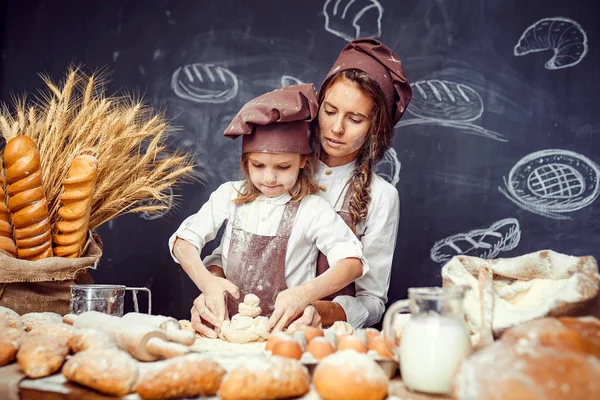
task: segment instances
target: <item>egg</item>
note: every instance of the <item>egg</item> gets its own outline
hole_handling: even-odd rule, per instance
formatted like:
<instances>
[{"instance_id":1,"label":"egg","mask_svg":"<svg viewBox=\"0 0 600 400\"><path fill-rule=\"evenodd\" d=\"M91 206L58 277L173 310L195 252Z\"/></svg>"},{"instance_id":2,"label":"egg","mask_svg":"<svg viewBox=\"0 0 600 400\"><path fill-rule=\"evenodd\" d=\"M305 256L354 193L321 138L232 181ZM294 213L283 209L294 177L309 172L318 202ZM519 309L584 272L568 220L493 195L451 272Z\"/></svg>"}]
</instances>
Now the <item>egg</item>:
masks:
<instances>
[{"instance_id":1,"label":"egg","mask_svg":"<svg viewBox=\"0 0 600 400\"><path fill-rule=\"evenodd\" d=\"M277 342L284 340L292 340L292 336L283 332L276 332L270 334L266 344L265 350L270 351L272 351L273 348Z\"/></svg>"},{"instance_id":2,"label":"egg","mask_svg":"<svg viewBox=\"0 0 600 400\"><path fill-rule=\"evenodd\" d=\"M310 353L315 359L319 360L329 355L334 353L335 351L332 345L323 337L315 337L309 343L306 349L306 352Z\"/></svg>"},{"instance_id":3,"label":"egg","mask_svg":"<svg viewBox=\"0 0 600 400\"><path fill-rule=\"evenodd\" d=\"M383 335L376 335L371 341L368 346L368 350L373 350L377 352L380 357L387 358L392 358L393 356L386 344L385 339Z\"/></svg>"},{"instance_id":4,"label":"egg","mask_svg":"<svg viewBox=\"0 0 600 400\"><path fill-rule=\"evenodd\" d=\"M303 352L300 345L296 341L292 340L283 340L275 343L271 354L294 359L299 360L301 357Z\"/></svg>"},{"instance_id":5,"label":"egg","mask_svg":"<svg viewBox=\"0 0 600 400\"><path fill-rule=\"evenodd\" d=\"M324 336L323 330L319 327L305 326L298 328L298 330L304 332L306 338L306 342L309 343L316 337L320 337Z\"/></svg>"},{"instance_id":6,"label":"egg","mask_svg":"<svg viewBox=\"0 0 600 400\"><path fill-rule=\"evenodd\" d=\"M367 345L361 339L356 336L352 335L346 335L338 338L337 350L339 351L348 349L352 349L360 353L367 353Z\"/></svg>"}]
</instances>

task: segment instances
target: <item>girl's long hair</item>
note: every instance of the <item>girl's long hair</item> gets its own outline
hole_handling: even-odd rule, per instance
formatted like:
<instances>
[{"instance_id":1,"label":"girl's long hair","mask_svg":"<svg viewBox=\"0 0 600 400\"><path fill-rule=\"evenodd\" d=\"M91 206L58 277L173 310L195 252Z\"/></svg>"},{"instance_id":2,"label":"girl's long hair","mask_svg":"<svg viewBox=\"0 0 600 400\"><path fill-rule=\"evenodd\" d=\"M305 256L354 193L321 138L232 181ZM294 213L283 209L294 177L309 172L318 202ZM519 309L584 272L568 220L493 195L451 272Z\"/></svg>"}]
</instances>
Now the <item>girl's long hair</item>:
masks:
<instances>
[{"instance_id":1,"label":"girl's long hair","mask_svg":"<svg viewBox=\"0 0 600 400\"><path fill-rule=\"evenodd\" d=\"M313 166L313 162L309 156L305 155L301 155L300 162L306 160L305 166L301 168L297 179L296 184L290 193L292 197L290 201L300 201L307 196L318 192L318 186L315 182L313 176L314 171ZM262 194L259 189L255 187L250 178L249 169L248 165L250 153L243 153L241 158L240 165L242 171L245 177L245 182L238 192L238 196L232 201L237 205L248 203L253 201Z\"/></svg>"},{"instance_id":2,"label":"girl's long hair","mask_svg":"<svg viewBox=\"0 0 600 400\"><path fill-rule=\"evenodd\" d=\"M350 180L350 185L348 189L352 191L349 207L353 225L351 229L355 230L357 224L366 218L371 199L370 186L376 165L382 158L387 150L391 147L393 130L392 121L385 105L384 95L378 84L366 73L357 69L347 69L334 74L325 81L321 87L318 96L318 102L321 108L326 93L333 84L339 81L345 80L353 83L367 96L374 102L370 117L370 127L366 139L357 156L354 170ZM320 135L317 117L312 121L310 142L313 161L315 165L322 157L322 147L320 141Z\"/></svg>"}]
</instances>

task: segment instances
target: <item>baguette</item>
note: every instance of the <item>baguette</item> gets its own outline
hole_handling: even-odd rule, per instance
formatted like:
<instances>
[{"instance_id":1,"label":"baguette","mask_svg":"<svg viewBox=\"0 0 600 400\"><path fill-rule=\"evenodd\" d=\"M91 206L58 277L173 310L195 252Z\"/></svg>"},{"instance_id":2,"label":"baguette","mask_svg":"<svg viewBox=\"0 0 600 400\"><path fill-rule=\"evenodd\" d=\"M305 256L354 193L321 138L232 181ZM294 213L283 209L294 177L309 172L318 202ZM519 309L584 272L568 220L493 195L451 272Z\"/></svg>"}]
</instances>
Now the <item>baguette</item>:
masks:
<instances>
[{"instance_id":1,"label":"baguette","mask_svg":"<svg viewBox=\"0 0 600 400\"><path fill-rule=\"evenodd\" d=\"M71 163L67 177L63 182L64 190L60 197L62 205L58 212L61 219L57 224L57 232L53 238L55 245L54 251L55 255L62 257L75 258L80 256L87 239L89 221L98 165L96 157L88 155L83 155L75 158Z\"/></svg>"},{"instance_id":2,"label":"baguette","mask_svg":"<svg viewBox=\"0 0 600 400\"><path fill-rule=\"evenodd\" d=\"M39 153L35 143L27 136L18 136L8 141L4 151L4 161L6 168L6 180L8 184L7 193L9 198L8 207L12 215L12 223L15 229L16 248L18 259L37 260L52 256L52 243L50 235L50 227L47 201L42 185ZM33 226L37 227L32 231L27 230Z\"/></svg>"},{"instance_id":3,"label":"baguette","mask_svg":"<svg viewBox=\"0 0 600 400\"><path fill-rule=\"evenodd\" d=\"M15 243L13 239L13 229L10 220L10 213L6 204L5 181L3 174L0 174L0 249L4 250L14 257L16 257L17 251Z\"/></svg>"}]
</instances>

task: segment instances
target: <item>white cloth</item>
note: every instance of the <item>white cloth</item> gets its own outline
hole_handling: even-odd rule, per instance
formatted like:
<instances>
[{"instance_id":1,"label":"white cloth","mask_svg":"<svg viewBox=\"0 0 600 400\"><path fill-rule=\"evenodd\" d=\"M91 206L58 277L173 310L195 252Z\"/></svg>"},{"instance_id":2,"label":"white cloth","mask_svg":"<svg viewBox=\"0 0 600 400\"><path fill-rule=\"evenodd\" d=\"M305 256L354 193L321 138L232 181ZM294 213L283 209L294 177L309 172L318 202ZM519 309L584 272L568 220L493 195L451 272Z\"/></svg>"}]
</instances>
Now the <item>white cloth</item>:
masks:
<instances>
[{"instance_id":1,"label":"white cloth","mask_svg":"<svg viewBox=\"0 0 600 400\"><path fill-rule=\"evenodd\" d=\"M353 233L327 202L315 195L304 197L299 207L291 232L286 253L285 280L288 287L295 287L314 279L316 275L316 262L319 250L323 252L332 266L344 258L360 258L363 264L363 276L369 269L362 253L362 246ZM179 262L173 254L173 245L177 236L195 245L200 253L206 243L214 238L225 221L232 221L236 207L233 203L244 181L225 183L216 190L198 212L187 218L169 239L169 248L174 260ZM273 199L262 195L250 204L248 216L243 229L251 233L266 236L274 236L277 232L284 209L291 196L287 193ZM226 275L229 266L227 262L231 237L232 224L228 223L222 238L222 263L205 262L205 266L216 265L222 266Z\"/></svg>"},{"instance_id":2,"label":"white cloth","mask_svg":"<svg viewBox=\"0 0 600 400\"><path fill-rule=\"evenodd\" d=\"M384 314L391 274L391 270L399 223L399 196L395 187L379 176L374 175L371 184L371 201L369 205L367 216L357 227L357 233L361 238L364 259L368 261L369 271L356 281L356 296L338 296L333 300L341 305L346 314L347 322L357 329L374 325L379 322ZM354 162L342 166L330 168L326 164L319 162L315 176L317 183L326 189L318 194L337 210L341 210L348 182L351 176L355 166ZM204 259L205 265L222 265L221 256L223 241L220 246L209 256Z\"/></svg>"}]
</instances>

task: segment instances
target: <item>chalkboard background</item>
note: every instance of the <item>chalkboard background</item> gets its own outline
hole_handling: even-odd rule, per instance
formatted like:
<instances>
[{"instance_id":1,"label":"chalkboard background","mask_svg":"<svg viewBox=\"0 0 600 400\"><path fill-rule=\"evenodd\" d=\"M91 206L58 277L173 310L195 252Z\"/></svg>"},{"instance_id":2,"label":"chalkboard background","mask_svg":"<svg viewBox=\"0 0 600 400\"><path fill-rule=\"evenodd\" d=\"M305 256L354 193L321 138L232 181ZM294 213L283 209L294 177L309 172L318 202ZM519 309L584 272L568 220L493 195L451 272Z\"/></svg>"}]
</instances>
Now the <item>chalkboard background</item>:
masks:
<instances>
[{"instance_id":1,"label":"chalkboard background","mask_svg":"<svg viewBox=\"0 0 600 400\"><path fill-rule=\"evenodd\" d=\"M11 93L35 92L44 86L36 73L46 72L55 80L62 79L69 63L81 63L91 70L104 67L112 71L108 92L140 92L180 128L174 140L196 154L203 183L178 187L173 194L182 196L177 206L161 218L151 220L135 215L122 216L98 229L104 241L104 256L94 276L97 282L150 287L154 297L154 312L185 318L198 291L180 268L170 259L166 241L184 218L195 212L221 182L238 178L239 142L223 138L222 131L244 102L266 91L295 82L314 82L317 87L344 44L358 35L378 37L402 57L415 97L395 132L393 148L378 170L396 184L401 196L401 219L390 287L390 302L404 297L409 286L440 285L440 268L455 253L492 257L514 256L546 248L569 254L600 256L600 201L595 201L599 191L600 135L600 62L598 20L600 5L597 1L524 0L468 0L454 1L418 0L188 1L40 1L12 0L2 6L1 100L10 101Z\"/></svg>"}]
</instances>

